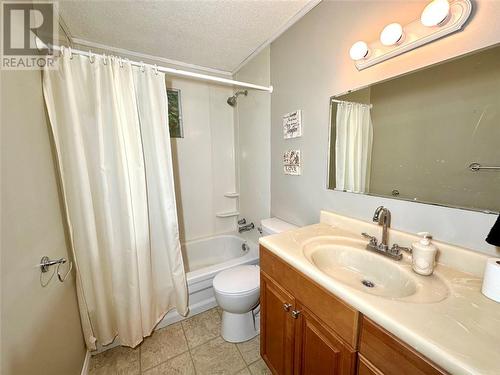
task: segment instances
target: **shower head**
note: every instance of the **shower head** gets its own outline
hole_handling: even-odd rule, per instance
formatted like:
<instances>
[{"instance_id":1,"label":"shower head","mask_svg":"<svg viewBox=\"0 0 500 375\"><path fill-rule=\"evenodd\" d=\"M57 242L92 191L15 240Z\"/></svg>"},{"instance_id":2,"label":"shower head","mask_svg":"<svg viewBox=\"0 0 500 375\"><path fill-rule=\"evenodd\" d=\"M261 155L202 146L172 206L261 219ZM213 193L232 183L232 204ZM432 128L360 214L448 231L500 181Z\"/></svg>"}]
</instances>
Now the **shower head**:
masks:
<instances>
[{"instance_id":1,"label":"shower head","mask_svg":"<svg viewBox=\"0 0 500 375\"><path fill-rule=\"evenodd\" d=\"M238 91L232 96L227 99L227 103L232 107L235 107L237 103L237 98L239 95L243 95L247 96L248 95L248 91L246 90L242 91Z\"/></svg>"}]
</instances>

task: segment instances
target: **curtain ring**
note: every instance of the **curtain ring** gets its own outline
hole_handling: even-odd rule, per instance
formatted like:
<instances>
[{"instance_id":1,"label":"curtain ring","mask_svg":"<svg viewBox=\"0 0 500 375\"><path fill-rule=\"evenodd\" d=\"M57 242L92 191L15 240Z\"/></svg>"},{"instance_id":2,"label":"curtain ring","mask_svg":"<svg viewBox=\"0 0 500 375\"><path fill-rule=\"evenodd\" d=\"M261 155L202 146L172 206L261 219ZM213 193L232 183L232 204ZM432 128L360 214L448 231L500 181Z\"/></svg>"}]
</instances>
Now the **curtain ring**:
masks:
<instances>
[{"instance_id":1,"label":"curtain ring","mask_svg":"<svg viewBox=\"0 0 500 375\"><path fill-rule=\"evenodd\" d=\"M158 75L158 66L155 64L154 68L155 74L156 75Z\"/></svg>"},{"instance_id":2,"label":"curtain ring","mask_svg":"<svg viewBox=\"0 0 500 375\"><path fill-rule=\"evenodd\" d=\"M60 282L64 282L65 281L72 270L73 266L73 264L70 260L69 264L69 268L65 275L63 277L60 272L60 265L66 262L62 262L57 265L57 271L56 269L57 276Z\"/></svg>"},{"instance_id":3,"label":"curtain ring","mask_svg":"<svg viewBox=\"0 0 500 375\"><path fill-rule=\"evenodd\" d=\"M69 56L72 61L73 58L73 53L71 47L68 47L69 51Z\"/></svg>"},{"instance_id":4,"label":"curtain ring","mask_svg":"<svg viewBox=\"0 0 500 375\"><path fill-rule=\"evenodd\" d=\"M106 65L107 65L107 57L104 53L102 54L103 58L103 64Z\"/></svg>"},{"instance_id":5,"label":"curtain ring","mask_svg":"<svg viewBox=\"0 0 500 375\"><path fill-rule=\"evenodd\" d=\"M60 51L61 56L64 57L66 48L65 46L61 46Z\"/></svg>"},{"instance_id":6,"label":"curtain ring","mask_svg":"<svg viewBox=\"0 0 500 375\"><path fill-rule=\"evenodd\" d=\"M89 55L89 60L91 64L92 62L92 65L95 61L95 56L91 51L91 50L88 51Z\"/></svg>"},{"instance_id":7,"label":"curtain ring","mask_svg":"<svg viewBox=\"0 0 500 375\"><path fill-rule=\"evenodd\" d=\"M123 68L123 62L121 57L119 57L119 64L120 68Z\"/></svg>"},{"instance_id":8,"label":"curtain ring","mask_svg":"<svg viewBox=\"0 0 500 375\"><path fill-rule=\"evenodd\" d=\"M140 67L140 71L144 73L145 71L145 65L143 61L140 62L141 66Z\"/></svg>"}]
</instances>

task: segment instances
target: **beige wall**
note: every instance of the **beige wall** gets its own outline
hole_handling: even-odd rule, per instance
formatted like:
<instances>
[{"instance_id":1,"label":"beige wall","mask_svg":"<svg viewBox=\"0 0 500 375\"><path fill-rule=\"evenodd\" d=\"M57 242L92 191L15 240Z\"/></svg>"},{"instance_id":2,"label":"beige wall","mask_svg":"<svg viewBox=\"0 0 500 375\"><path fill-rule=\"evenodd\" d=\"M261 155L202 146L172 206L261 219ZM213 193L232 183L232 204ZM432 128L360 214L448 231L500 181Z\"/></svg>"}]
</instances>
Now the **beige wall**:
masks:
<instances>
[{"instance_id":1,"label":"beige wall","mask_svg":"<svg viewBox=\"0 0 500 375\"><path fill-rule=\"evenodd\" d=\"M44 108L40 72L27 71L3 72L1 74L1 271L1 375L35 375L44 374L65 375L80 374L86 352L82 336L73 275L61 284L55 276L47 287L42 288L39 281L40 270L34 267L44 254L52 258L69 257L65 235L55 167Z\"/></svg>"},{"instance_id":2,"label":"beige wall","mask_svg":"<svg viewBox=\"0 0 500 375\"><path fill-rule=\"evenodd\" d=\"M271 45L271 81L275 89L272 96L271 139L271 214L300 225L318 222L320 209L330 209L368 221L377 205L383 204L393 211L393 227L413 232L423 230L431 231L438 239L497 255L498 250L483 241L495 220L495 216L474 212L332 191L327 189L328 134L329 124L329 97L465 53L492 45L500 42L500 1L474 1L475 8L465 30L360 72L355 67L348 54L350 46L358 39L375 40L384 25L396 21L404 24L417 18L426 2L342 1L324 1L288 30ZM303 137L291 140L282 140L281 115L302 108L304 121ZM290 148L300 148L303 156L303 176L286 176L282 173L281 156L284 150Z\"/></svg>"},{"instance_id":3,"label":"beige wall","mask_svg":"<svg viewBox=\"0 0 500 375\"><path fill-rule=\"evenodd\" d=\"M240 217L245 217L248 222L253 222L257 227L261 220L270 216L270 127L271 97L269 93L253 90L249 90L247 97L240 96L235 110L238 133L237 141L238 147L239 186L240 196L239 205ZM235 74L235 80L246 81L265 86L270 86L270 48L268 47Z\"/></svg>"}]
</instances>

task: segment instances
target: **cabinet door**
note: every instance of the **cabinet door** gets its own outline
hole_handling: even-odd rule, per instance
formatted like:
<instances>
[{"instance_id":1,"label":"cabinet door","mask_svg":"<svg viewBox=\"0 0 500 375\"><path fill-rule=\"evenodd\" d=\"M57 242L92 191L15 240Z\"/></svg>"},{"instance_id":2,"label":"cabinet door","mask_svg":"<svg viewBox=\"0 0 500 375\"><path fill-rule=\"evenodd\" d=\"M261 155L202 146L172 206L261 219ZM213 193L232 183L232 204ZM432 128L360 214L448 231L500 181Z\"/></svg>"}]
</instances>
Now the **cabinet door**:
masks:
<instances>
[{"instance_id":1,"label":"cabinet door","mask_svg":"<svg viewBox=\"0 0 500 375\"><path fill-rule=\"evenodd\" d=\"M360 354L358 352L358 367L357 374L360 375L383 375L375 366Z\"/></svg>"},{"instance_id":2,"label":"cabinet door","mask_svg":"<svg viewBox=\"0 0 500 375\"><path fill-rule=\"evenodd\" d=\"M355 373L356 352L350 348L344 343L322 322L303 306L298 304L296 311L300 311L297 319L295 331L295 375L351 375Z\"/></svg>"},{"instance_id":3,"label":"cabinet door","mask_svg":"<svg viewBox=\"0 0 500 375\"><path fill-rule=\"evenodd\" d=\"M261 305L261 355L273 373L277 375L291 375L293 370L293 359L294 327L295 319L292 318L291 313L295 308L295 301L293 297L273 280L261 273L261 297L260 301Z\"/></svg>"}]
</instances>

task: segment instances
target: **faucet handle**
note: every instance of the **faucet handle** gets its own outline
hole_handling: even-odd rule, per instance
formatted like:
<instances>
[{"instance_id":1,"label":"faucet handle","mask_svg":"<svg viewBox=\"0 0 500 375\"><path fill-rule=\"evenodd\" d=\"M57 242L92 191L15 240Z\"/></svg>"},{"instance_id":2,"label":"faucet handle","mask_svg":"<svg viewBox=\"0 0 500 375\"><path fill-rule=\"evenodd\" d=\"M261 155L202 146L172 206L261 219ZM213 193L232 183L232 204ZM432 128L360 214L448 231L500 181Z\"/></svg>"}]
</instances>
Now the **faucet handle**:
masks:
<instances>
[{"instance_id":1,"label":"faucet handle","mask_svg":"<svg viewBox=\"0 0 500 375\"><path fill-rule=\"evenodd\" d=\"M247 219L243 218L237 221L238 225L244 225L246 224L246 220Z\"/></svg>"},{"instance_id":2,"label":"faucet handle","mask_svg":"<svg viewBox=\"0 0 500 375\"><path fill-rule=\"evenodd\" d=\"M408 247L402 247L400 246L396 243L394 243L391 248L391 251L395 253L400 253L402 251L409 253L412 253L412 249Z\"/></svg>"},{"instance_id":3,"label":"faucet handle","mask_svg":"<svg viewBox=\"0 0 500 375\"><path fill-rule=\"evenodd\" d=\"M370 240L370 244L371 244L375 246L377 245L377 238L374 236L372 236L368 234L365 232L364 232L360 234L362 235L362 236Z\"/></svg>"}]
</instances>

